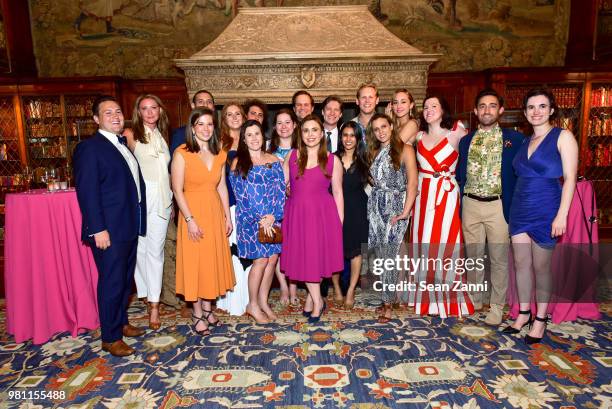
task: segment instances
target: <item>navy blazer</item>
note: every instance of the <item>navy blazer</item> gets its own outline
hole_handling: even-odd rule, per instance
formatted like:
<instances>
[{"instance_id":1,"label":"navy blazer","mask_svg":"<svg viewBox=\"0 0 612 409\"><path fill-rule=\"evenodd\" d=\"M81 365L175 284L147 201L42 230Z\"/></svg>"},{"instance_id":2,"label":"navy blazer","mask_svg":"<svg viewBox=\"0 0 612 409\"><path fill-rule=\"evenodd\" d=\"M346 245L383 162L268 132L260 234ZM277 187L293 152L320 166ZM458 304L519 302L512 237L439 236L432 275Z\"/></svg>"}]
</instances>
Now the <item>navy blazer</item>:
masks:
<instances>
[{"instance_id":1,"label":"navy blazer","mask_svg":"<svg viewBox=\"0 0 612 409\"><path fill-rule=\"evenodd\" d=\"M171 159L172 159L174 152L178 147L186 142L185 137L186 126L181 126L173 131L172 133L170 147L170 153Z\"/></svg>"},{"instance_id":2,"label":"navy blazer","mask_svg":"<svg viewBox=\"0 0 612 409\"><path fill-rule=\"evenodd\" d=\"M144 235L146 231L146 190L143 178L139 170L141 201L138 201L138 192L134 182L133 176L125 159L114 144L98 131L94 136L79 143L76 148L73 158L74 173L77 196L82 215L82 240L92 242L92 235L105 230L109 232L111 241L126 242L137 239L138 235Z\"/></svg>"},{"instance_id":3,"label":"navy blazer","mask_svg":"<svg viewBox=\"0 0 612 409\"><path fill-rule=\"evenodd\" d=\"M523 134L512 129L502 127L503 143L501 173L503 211L506 222L508 222L510 208L516 182L516 176L512 164L513 160L525 138ZM467 163L469 150L475 131L470 133L461 139L459 145L459 159L456 171L456 178L460 187L462 198L466 181Z\"/></svg>"},{"instance_id":4,"label":"navy blazer","mask_svg":"<svg viewBox=\"0 0 612 409\"><path fill-rule=\"evenodd\" d=\"M342 137L340 131L340 129L342 125L340 121L343 119L341 117L340 119L336 126L337 132L337 139L338 137L337 146L337 151L342 143ZM323 135L325 139L326 140L327 140L327 136L325 128L323 130ZM328 152L331 153L332 153L330 148L331 148L330 144L327 144Z\"/></svg>"}]
</instances>

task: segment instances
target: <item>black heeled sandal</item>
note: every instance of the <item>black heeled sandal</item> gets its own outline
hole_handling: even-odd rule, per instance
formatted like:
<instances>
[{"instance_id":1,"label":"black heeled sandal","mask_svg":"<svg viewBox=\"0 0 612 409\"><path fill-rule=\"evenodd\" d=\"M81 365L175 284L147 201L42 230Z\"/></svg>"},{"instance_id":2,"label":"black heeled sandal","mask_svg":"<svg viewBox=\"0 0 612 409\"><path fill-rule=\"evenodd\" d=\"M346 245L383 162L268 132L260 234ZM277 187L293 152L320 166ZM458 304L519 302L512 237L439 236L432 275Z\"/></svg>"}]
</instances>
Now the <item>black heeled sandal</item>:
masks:
<instances>
[{"instance_id":1,"label":"black heeled sandal","mask_svg":"<svg viewBox=\"0 0 612 409\"><path fill-rule=\"evenodd\" d=\"M192 317L194 320L194 330L198 335L203 336L207 336L211 334L210 330L208 327L209 324L207 320L203 319L203 317L198 317L193 314L192 313ZM206 323L207 327L205 329L197 331L196 327L199 321Z\"/></svg>"},{"instance_id":2,"label":"black heeled sandal","mask_svg":"<svg viewBox=\"0 0 612 409\"><path fill-rule=\"evenodd\" d=\"M529 318L527 322L522 325L520 329L515 328L510 325L506 327L502 330L502 333L507 334L517 334L521 332L522 328L523 328L528 325L530 325L533 321L532 314L530 310L522 311L524 310L519 310L519 315L529 315Z\"/></svg>"},{"instance_id":3,"label":"black heeled sandal","mask_svg":"<svg viewBox=\"0 0 612 409\"><path fill-rule=\"evenodd\" d=\"M209 320L209 318L213 313L213 311L212 310L208 310L202 309L203 313L202 318L206 320L208 324L214 327L217 326L221 326L222 324L220 320L218 318L216 321L212 322Z\"/></svg>"},{"instance_id":4,"label":"black heeled sandal","mask_svg":"<svg viewBox=\"0 0 612 409\"><path fill-rule=\"evenodd\" d=\"M308 323L315 324L313 323L318 323L320 320L327 307L327 305L325 301L324 301L323 305L320 311L319 316L312 316L312 315L308 317Z\"/></svg>"},{"instance_id":5,"label":"black heeled sandal","mask_svg":"<svg viewBox=\"0 0 612 409\"><path fill-rule=\"evenodd\" d=\"M544 322L544 329L543 336L541 337L533 337L527 334L524 339L526 344L531 345L531 344L540 343L542 340L544 336L547 327L548 317L549 316L547 316L543 318L536 316L535 315L535 320L542 322Z\"/></svg>"}]
</instances>

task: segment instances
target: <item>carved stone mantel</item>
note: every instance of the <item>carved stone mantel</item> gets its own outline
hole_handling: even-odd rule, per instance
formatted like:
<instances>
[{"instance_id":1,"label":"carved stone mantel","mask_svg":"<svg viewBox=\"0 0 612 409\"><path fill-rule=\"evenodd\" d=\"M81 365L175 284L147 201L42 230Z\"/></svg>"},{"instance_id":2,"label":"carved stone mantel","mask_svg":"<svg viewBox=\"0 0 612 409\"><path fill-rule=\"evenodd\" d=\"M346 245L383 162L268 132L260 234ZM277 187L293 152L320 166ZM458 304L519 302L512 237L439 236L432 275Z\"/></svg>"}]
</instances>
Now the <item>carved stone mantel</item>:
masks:
<instances>
[{"instance_id":1,"label":"carved stone mantel","mask_svg":"<svg viewBox=\"0 0 612 409\"><path fill-rule=\"evenodd\" d=\"M283 104L290 103L294 91L307 89L318 103L328 95L337 95L349 102L354 101L356 91L361 83L372 82L378 86L382 101L390 98L396 88L408 88L417 101L421 101L425 94L429 66L436 61L437 54L426 54L404 42L386 29L368 10L366 6L335 6L331 7L272 7L239 9L239 13L229 26L210 44L188 59L175 60L177 66L184 69L189 96L200 89L207 89L214 94L216 103L221 104L231 101L258 98L268 103Z\"/></svg>"}]
</instances>

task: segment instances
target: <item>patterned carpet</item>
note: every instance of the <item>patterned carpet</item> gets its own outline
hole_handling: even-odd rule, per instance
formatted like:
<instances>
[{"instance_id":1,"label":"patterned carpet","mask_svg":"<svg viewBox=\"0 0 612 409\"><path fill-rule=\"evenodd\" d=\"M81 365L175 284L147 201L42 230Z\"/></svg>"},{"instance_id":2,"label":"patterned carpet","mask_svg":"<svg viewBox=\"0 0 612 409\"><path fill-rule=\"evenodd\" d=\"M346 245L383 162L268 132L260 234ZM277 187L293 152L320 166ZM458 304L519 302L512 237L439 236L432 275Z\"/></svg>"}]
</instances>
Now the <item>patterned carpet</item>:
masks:
<instances>
[{"instance_id":1,"label":"patterned carpet","mask_svg":"<svg viewBox=\"0 0 612 409\"><path fill-rule=\"evenodd\" d=\"M139 352L128 359L115 358L101 351L98 330L74 338L61 333L44 345L14 344L4 331L4 303L0 301L0 408L176 408L180 407L227 408L429 408L434 409L481 408L612 408L612 324L610 306L603 307L604 320L551 325L545 342L532 348L526 346L520 337L506 336L483 323L483 312L465 320L409 316L399 311L400 318L380 324L373 309L378 302L375 296L361 293L354 311L332 307L317 326L308 325L298 310L277 308L283 316L278 323L258 326L245 318L219 316L227 324L214 329L212 335L202 338L194 332L188 320L177 318L175 312L165 312L163 328L130 343ZM146 321L144 304L137 302L129 309L132 323L145 326Z\"/></svg>"}]
</instances>

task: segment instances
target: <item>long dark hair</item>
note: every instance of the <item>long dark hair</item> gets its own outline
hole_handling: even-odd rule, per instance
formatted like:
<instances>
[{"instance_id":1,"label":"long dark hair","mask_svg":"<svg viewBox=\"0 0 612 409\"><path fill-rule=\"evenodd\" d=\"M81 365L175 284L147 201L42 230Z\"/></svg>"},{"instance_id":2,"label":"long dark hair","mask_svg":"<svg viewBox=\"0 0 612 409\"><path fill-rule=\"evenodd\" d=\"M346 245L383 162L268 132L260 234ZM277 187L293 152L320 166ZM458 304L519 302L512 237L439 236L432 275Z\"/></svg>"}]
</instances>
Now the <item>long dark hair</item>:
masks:
<instances>
[{"instance_id":1,"label":"long dark hair","mask_svg":"<svg viewBox=\"0 0 612 409\"><path fill-rule=\"evenodd\" d=\"M342 125L339 131L339 139L338 148L335 154L341 161L345 151L342 141L342 137L344 129L352 129L355 135L356 141L357 142L353 154L353 159L352 164L348 171L351 172L358 172L363 185L367 184L370 176L369 169L369 162L367 158L365 142L364 141L364 136L359 126L351 120Z\"/></svg>"},{"instance_id":2,"label":"long dark hair","mask_svg":"<svg viewBox=\"0 0 612 409\"><path fill-rule=\"evenodd\" d=\"M434 98L438 100L442 111L442 116L440 126L442 128L450 130L453 126L453 119L449 104L448 104L447 100L440 95L435 94L431 94L426 96L423 101L423 108L424 108L426 101ZM428 132L428 124L425 120L423 110L421 113L419 124L419 130L421 131Z\"/></svg>"},{"instance_id":3,"label":"long dark hair","mask_svg":"<svg viewBox=\"0 0 612 409\"><path fill-rule=\"evenodd\" d=\"M247 127L256 126L260 129L262 141L262 154L264 151L264 146L265 140L263 132L263 128L260 122L256 120L248 120L241 126L239 142L237 150L237 163L234 172L241 175L243 179L246 179L249 172L252 168L253 164L248 147L245 140Z\"/></svg>"},{"instance_id":4,"label":"long dark hair","mask_svg":"<svg viewBox=\"0 0 612 409\"><path fill-rule=\"evenodd\" d=\"M322 133L323 133L323 124L319 116L314 114L309 114L301 121L300 128L300 136L298 140L298 150L299 154L298 163L298 177L303 176L308 160L307 145L303 142L301 129L307 121L314 121L319 125ZM322 137L319 146L317 156L317 162L322 172L327 179L331 178L326 169L328 159L327 144L325 143Z\"/></svg>"},{"instance_id":5,"label":"long dark hair","mask_svg":"<svg viewBox=\"0 0 612 409\"><path fill-rule=\"evenodd\" d=\"M389 153L394 169L399 171L401 164L401 156L404 143L399 137L393 124L393 122L391 118L385 114L381 113L376 113L371 119L367 128L367 135L368 157L370 163L374 161L375 158L378 154L381 148L381 144L376 137L373 130L373 124L375 120L381 119L385 119L393 129L391 129L390 146L390 151Z\"/></svg>"},{"instance_id":6,"label":"long dark hair","mask_svg":"<svg viewBox=\"0 0 612 409\"><path fill-rule=\"evenodd\" d=\"M271 135L269 149L268 147L268 152L274 154L278 148L280 143L280 137L276 130L276 124L278 117L282 114L289 115L294 124L294 129L291 142L291 148L297 148L297 144L299 133L299 122L293 110L287 108L283 108L276 112L274 119L274 123Z\"/></svg>"},{"instance_id":7,"label":"long dark hair","mask_svg":"<svg viewBox=\"0 0 612 409\"><path fill-rule=\"evenodd\" d=\"M196 153L200 151L200 147L196 139L193 128L198 119L203 116L210 116L212 119L214 128L212 137L208 143L210 152L214 155L217 155L221 149L220 142L217 129L217 125L215 115L213 111L203 107L194 109L190 114L188 123L185 129L185 134L186 148L188 152Z\"/></svg>"},{"instance_id":8,"label":"long dark hair","mask_svg":"<svg viewBox=\"0 0 612 409\"><path fill-rule=\"evenodd\" d=\"M165 107L160 98L152 94L142 94L137 99L134 106L132 117L132 127L134 139L139 142L145 144L149 142L146 137L144 126L139 108L141 102L146 99L150 99L155 101L159 108L159 118L156 125L160 133L165 140L168 141L169 127L169 121Z\"/></svg>"}]
</instances>

